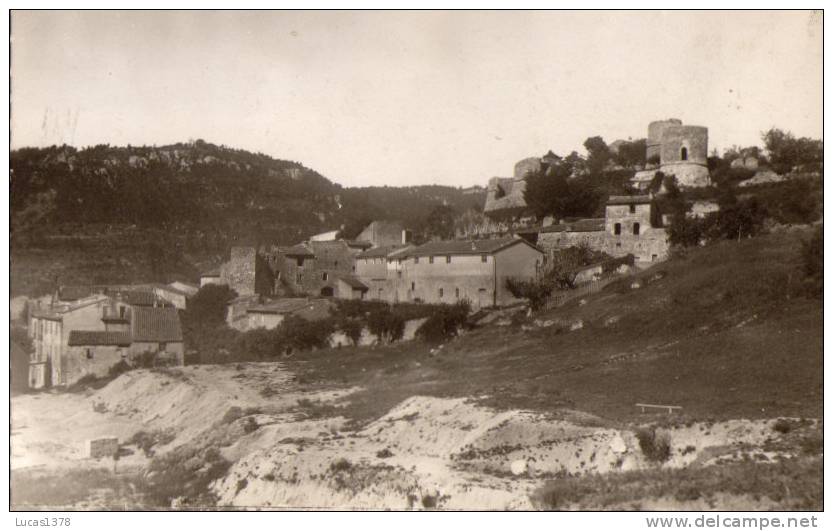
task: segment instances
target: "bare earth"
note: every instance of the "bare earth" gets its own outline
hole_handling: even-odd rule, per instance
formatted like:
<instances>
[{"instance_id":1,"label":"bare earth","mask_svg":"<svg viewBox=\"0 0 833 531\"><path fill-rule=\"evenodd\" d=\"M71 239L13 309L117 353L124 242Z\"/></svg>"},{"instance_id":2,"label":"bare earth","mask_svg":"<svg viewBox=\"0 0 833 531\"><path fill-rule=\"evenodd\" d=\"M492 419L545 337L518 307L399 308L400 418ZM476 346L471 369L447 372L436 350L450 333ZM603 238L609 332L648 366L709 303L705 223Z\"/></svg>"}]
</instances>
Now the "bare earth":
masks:
<instances>
[{"instance_id":1,"label":"bare earth","mask_svg":"<svg viewBox=\"0 0 833 531\"><path fill-rule=\"evenodd\" d=\"M291 373L278 362L192 367L162 371L139 370L125 374L96 392L30 394L12 399L12 475L49 476L79 469L114 468L113 459L92 460L86 457L86 440L115 435L122 444L139 431L169 433L172 437L152 449L158 456L183 445L214 445L232 466L209 487L218 506L239 508L482 509L534 509L531 495L548 479L666 468L703 467L749 458L773 462L791 453L779 448L772 419L738 420L671 426L664 430L671 444L670 458L660 465L647 460L634 433L634 426L613 426L591 415L565 410L553 416L519 410L495 411L468 399L414 396L393 407L387 414L356 429L338 411L358 388L332 388L313 392L300 390ZM711 498L690 501L656 498L641 500L642 508L774 508L773 501L719 493ZM116 474L141 474L151 459L131 447L116 464ZM15 477L11 493L16 508L33 507L33 500L15 498ZM97 507L87 499L73 507ZM187 505L189 500L174 500L174 506ZM228 425L219 436L214 426ZM240 414L227 416L236 407Z\"/></svg>"}]
</instances>

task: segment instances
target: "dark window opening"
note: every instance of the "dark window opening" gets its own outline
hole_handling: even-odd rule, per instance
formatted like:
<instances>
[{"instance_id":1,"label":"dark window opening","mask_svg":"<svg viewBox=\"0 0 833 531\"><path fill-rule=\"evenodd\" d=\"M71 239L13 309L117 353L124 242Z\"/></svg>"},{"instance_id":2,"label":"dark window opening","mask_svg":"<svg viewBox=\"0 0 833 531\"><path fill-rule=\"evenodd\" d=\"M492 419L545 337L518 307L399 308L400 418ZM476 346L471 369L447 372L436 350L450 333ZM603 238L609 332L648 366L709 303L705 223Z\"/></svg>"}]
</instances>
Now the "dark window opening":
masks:
<instances>
[{"instance_id":1,"label":"dark window opening","mask_svg":"<svg viewBox=\"0 0 833 531\"><path fill-rule=\"evenodd\" d=\"M484 263L488 262L487 261L487 255L482 255L481 257L481 261Z\"/></svg>"},{"instance_id":2,"label":"dark window opening","mask_svg":"<svg viewBox=\"0 0 833 531\"><path fill-rule=\"evenodd\" d=\"M411 291L414 291L415 289L415 282L412 282L411 285Z\"/></svg>"},{"instance_id":3,"label":"dark window opening","mask_svg":"<svg viewBox=\"0 0 833 531\"><path fill-rule=\"evenodd\" d=\"M297 267L303 267L304 259L305 258L299 257L295 259L297 260L296 261Z\"/></svg>"},{"instance_id":4,"label":"dark window opening","mask_svg":"<svg viewBox=\"0 0 833 531\"><path fill-rule=\"evenodd\" d=\"M638 223L634 223L633 226L633 234L635 235L639 235L640 233L640 224Z\"/></svg>"},{"instance_id":5,"label":"dark window opening","mask_svg":"<svg viewBox=\"0 0 833 531\"><path fill-rule=\"evenodd\" d=\"M616 235L620 235L621 233L621 225L620 223L616 223L615 225L614 223L614 234Z\"/></svg>"},{"instance_id":6,"label":"dark window opening","mask_svg":"<svg viewBox=\"0 0 833 531\"><path fill-rule=\"evenodd\" d=\"M686 147L682 147L681 150L680 157L682 161L686 161L687 160L688 152Z\"/></svg>"},{"instance_id":7,"label":"dark window opening","mask_svg":"<svg viewBox=\"0 0 833 531\"><path fill-rule=\"evenodd\" d=\"M323 287L320 291L321 296L328 297L332 297L334 292L332 287L326 286L328 287Z\"/></svg>"},{"instance_id":8,"label":"dark window opening","mask_svg":"<svg viewBox=\"0 0 833 531\"><path fill-rule=\"evenodd\" d=\"M328 273L324 272L322 275L322 279L323 281L327 281L328 279Z\"/></svg>"},{"instance_id":9,"label":"dark window opening","mask_svg":"<svg viewBox=\"0 0 833 531\"><path fill-rule=\"evenodd\" d=\"M433 264L434 262L434 258L435 257L431 256L429 258L429 264Z\"/></svg>"},{"instance_id":10,"label":"dark window opening","mask_svg":"<svg viewBox=\"0 0 833 531\"><path fill-rule=\"evenodd\" d=\"M459 299L460 295L460 291L459 288L455 288L455 298Z\"/></svg>"},{"instance_id":11,"label":"dark window opening","mask_svg":"<svg viewBox=\"0 0 833 531\"><path fill-rule=\"evenodd\" d=\"M447 256L446 257L446 263L451 263L451 256L449 255Z\"/></svg>"},{"instance_id":12,"label":"dark window opening","mask_svg":"<svg viewBox=\"0 0 833 531\"><path fill-rule=\"evenodd\" d=\"M444 294L444 292L443 288L439 288L438 292L439 298L442 298Z\"/></svg>"},{"instance_id":13,"label":"dark window opening","mask_svg":"<svg viewBox=\"0 0 833 531\"><path fill-rule=\"evenodd\" d=\"M86 349L86 358L89 359L93 359L94 356L92 350L90 349Z\"/></svg>"},{"instance_id":14,"label":"dark window opening","mask_svg":"<svg viewBox=\"0 0 833 531\"><path fill-rule=\"evenodd\" d=\"M636 205L632 204L629 207L630 214L631 213L635 213L636 211Z\"/></svg>"}]
</instances>

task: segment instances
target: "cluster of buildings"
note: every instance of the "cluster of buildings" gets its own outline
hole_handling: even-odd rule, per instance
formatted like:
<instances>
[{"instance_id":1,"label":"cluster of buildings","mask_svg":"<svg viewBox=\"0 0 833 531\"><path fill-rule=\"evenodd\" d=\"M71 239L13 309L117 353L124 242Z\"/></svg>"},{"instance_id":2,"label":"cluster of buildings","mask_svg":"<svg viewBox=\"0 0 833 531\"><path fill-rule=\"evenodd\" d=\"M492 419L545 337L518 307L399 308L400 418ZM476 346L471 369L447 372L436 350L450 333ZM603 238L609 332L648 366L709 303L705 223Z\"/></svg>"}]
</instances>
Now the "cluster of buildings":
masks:
<instances>
[{"instance_id":1,"label":"cluster of buildings","mask_svg":"<svg viewBox=\"0 0 833 531\"><path fill-rule=\"evenodd\" d=\"M328 316L334 299L355 299L397 302L451 303L466 300L474 310L518 302L506 287L506 278L536 279L556 251L582 244L616 258L631 256L637 267L664 260L669 250L664 219L650 190L658 172L675 176L683 188L710 185L707 163L708 129L669 119L649 124L645 165L637 170L631 184L638 195L608 197L603 218L564 220L545 219L540 225L530 214L524 198L526 174L544 170L561 160L551 152L540 158L527 158L516 163L513 177L490 179L484 209L486 220L473 237L414 245L409 231L399 223L379 220L370 224L354 239L344 239L338 230L321 233L293 246L232 247L228 262L201 275L199 288L210 284L226 284L238 294L227 308L227 324L236 329L275 328L290 314L313 320ZM29 329L35 348L29 368L29 385L34 388L70 384L87 374L102 375L114 364L148 353L174 364L183 364L184 349L178 312L199 287L181 283L120 286L73 286L61 288L50 300L30 308ZM702 214L712 207L702 205L696 210Z\"/></svg>"},{"instance_id":2,"label":"cluster of buildings","mask_svg":"<svg viewBox=\"0 0 833 531\"><path fill-rule=\"evenodd\" d=\"M180 365L184 364L184 347L179 312L198 288L186 283L176 282L168 285L158 284L79 286L63 286L50 296L29 302L28 315L28 330L33 346L29 364L28 387L35 388L69 385L88 375L99 377L106 375L111 367L122 361L132 364L141 356L152 355L157 363Z\"/></svg>"},{"instance_id":3,"label":"cluster of buildings","mask_svg":"<svg viewBox=\"0 0 833 531\"><path fill-rule=\"evenodd\" d=\"M237 299L230 304L227 320L230 325L241 330L263 326L269 328L277 325L288 314L320 315L326 310L327 301L335 298L385 301L391 303L404 302L449 303L467 300L474 309L511 304L518 301L506 290L505 279L509 277L535 278L545 261L545 253L527 240L517 237L457 241L437 241L414 246L410 241L410 233L395 222L374 221L354 240L340 239L337 232L316 236L294 246L257 249L250 247L232 247L229 260L218 269L203 274L200 284L226 284L237 293Z\"/></svg>"}]
</instances>

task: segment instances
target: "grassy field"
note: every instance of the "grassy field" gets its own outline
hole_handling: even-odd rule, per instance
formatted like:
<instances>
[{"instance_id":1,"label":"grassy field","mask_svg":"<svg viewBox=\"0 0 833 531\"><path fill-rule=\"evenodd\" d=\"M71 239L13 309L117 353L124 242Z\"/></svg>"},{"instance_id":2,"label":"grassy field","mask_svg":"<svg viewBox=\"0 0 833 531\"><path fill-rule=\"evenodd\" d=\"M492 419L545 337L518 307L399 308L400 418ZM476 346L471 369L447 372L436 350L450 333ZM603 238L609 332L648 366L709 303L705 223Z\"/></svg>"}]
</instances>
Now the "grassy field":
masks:
<instances>
[{"instance_id":1,"label":"grassy field","mask_svg":"<svg viewBox=\"0 0 833 531\"><path fill-rule=\"evenodd\" d=\"M513 325L480 327L438 349L416 342L373 348L349 348L298 354L289 364L306 388L331 385L358 386L365 390L351 396L342 413L359 424L378 417L403 399L415 395L476 397L490 406L553 412L567 409L588 412L614 423L652 420L633 405L638 402L678 405L683 408L677 420L777 417L821 417L822 400L822 300L806 296L800 266L800 242L810 234L798 231L778 233L740 242L728 241L695 250L645 271L633 279L608 286L601 294L527 319L516 319ZM582 329L570 331L570 323L582 322ZM553 321L551 326L536 326L535 321ZM632 290L634 279L642 286Z\"/></svg>"}]
</instances>

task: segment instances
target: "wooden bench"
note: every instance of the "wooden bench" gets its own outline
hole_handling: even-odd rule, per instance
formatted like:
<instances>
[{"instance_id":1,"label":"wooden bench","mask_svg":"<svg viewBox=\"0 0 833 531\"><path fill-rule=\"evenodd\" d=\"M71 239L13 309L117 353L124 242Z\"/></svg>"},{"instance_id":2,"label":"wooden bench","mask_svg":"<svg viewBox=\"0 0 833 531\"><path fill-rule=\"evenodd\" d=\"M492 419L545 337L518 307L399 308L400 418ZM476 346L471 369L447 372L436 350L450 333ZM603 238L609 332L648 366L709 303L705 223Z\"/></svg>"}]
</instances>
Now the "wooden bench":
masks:
<instances>
[{"instance_id":1,"label":"wooden bench","mask_svg":"<svg viewBox=\"0 0 833 531\"><path fill-rule=\"evenodd\" d=\"M681 410L682 408L681 406L663 405L637 403L635 406L641 408L641 412L645 414L646 408L665 409L669 412L667 413L670 414L675 410Z\"/></svg>"}]
</instances>

